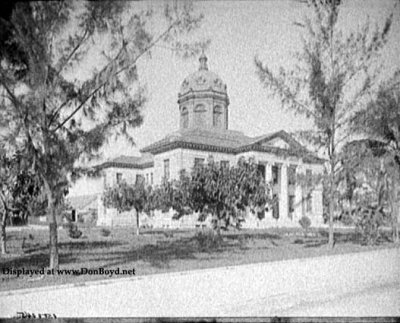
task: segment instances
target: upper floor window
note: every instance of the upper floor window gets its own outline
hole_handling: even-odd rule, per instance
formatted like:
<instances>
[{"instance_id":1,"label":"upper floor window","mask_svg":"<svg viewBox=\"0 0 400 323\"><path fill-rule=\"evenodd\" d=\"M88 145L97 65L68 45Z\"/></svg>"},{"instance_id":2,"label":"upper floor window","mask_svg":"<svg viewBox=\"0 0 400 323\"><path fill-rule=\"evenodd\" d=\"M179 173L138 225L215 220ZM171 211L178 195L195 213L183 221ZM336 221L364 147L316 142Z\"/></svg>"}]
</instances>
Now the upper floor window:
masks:
<instances>
[{"instance_id":1,"label":"upper floor window","mask_svg":"<svg viewBox=\"0 0 400 323\"><path fill-rule=\"evenodd\" d=\"M279 167L277 165L273 165L272 168L272 180L273 184L278 184L279 178L278 180L279 171Z\"/></svg>"},{"instance_id":2,"label":"upper floor window","mask_svg":"<svg viewBox=\"0 0 400 323\"><path fill-rule=\"evenodd\" d=\"M213 126L216 127L220 127L222 122L222 108L219 106L215 106L213 110Z\"/></svg>"},{"instance_id":3,"label":"upper floor window","mask_svg":"<svg viewBox=\"0 0 400 323\"><path fill-rule=\"evenodd\" d=\"M188 109L185 107L183 107L181 111L181 116L182 128L188 128L189 122L189 118Z\"/></svg>"},{"instance_id":4,"label":"upper floor window","mask_svg":"<svg viewBox=\"0 0 400 323\"><path fill-rule=\"evenodd\" d=\"M291 213L293 213L295 209L295 196L293 195L289 195L288 198L289 215L289 217L291 217Z\"/></svg>"},{"instance_id":5,"label":"upper floor window","mask_svg":"<svg viewBox=\"0 0 400 323\"><path fill-rule=\"evenodd\" d=\"M195 125L198 126L204 126L205 124L205 115L206 109L204 105L200 104L195 107L194 112Z\"/></svg>"},{"instance_id":6,"label":"upper floor window","mask_svg":"<svg viewBox=\"0 0 400 323\"><path fill-rule=\"evenodd\" d=\"M312 212L312 196L311 192L307 195L306 202L306 212L308 213Z\"/></svg>"},{"instance_id":7,"label":"upper floor window","mask_svg":"<svg viewBox=\"0 0 400 323\"><path fill-rule=\"evenodd\" d=\"M312 187L312 171L311 169L307 169L306 172L306 184L309 189Z\"/></svg>"},{"instance_id":8,"label":"upper floor window","mask_svg":"<svg viewBox=\"0 0 400 323\"><path fill-rule=\"evenodd\" d=\"M153 184L153 173L151 173L150 176L150 184Z\"/></svg>"},{"instance_id":9,"label":"upper floor window","mask_svg":"<svg viewBox=\"0 0 400 323\"><path fill-rule=\"evenodd\" d=\"M165 159L164 162L164 178L167 180L169 180L170 176L170 161L169 159Z\"/></svg>"},{"instance_id":10,"label":"upper floor window","mask_svg":"<svg viewBox=\"0 0 400 323\"><path fill-rule=\"evenodd\" d=\"M104 182L104 188L107 188L107 183L108 185L107 180L107 175L105 172L103 176Z\"/></svg>"},{"instance_id":11,"label":"upper floor window","mask_svg":"<svg viewBox=\"0 0 400 323\"><path fill-rule=\"evenodd\" d=\"M122 173L116 173L116 180L117 184L120 184L122 181Z\"/></svg>"},{"instance_id":12,"label":"upper floor window","mask_svg":"<svg viewBox=\"0 0 400 323\"><path fill-rule=\"evenodd\" d=\"M296 166L289 166L288 169L288 185L295 185L296 183Z\"/></svg>"}]
</instances>

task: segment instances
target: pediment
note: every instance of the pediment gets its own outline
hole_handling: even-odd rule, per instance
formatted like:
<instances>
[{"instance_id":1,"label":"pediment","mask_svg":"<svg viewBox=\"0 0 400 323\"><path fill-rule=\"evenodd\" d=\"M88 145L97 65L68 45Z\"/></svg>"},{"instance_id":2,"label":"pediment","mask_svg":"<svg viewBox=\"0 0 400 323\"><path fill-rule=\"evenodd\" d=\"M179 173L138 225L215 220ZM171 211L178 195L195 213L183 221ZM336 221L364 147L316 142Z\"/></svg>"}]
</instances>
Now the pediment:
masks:
<instances>
[{"instance_id":1,"label":"pediment","mask_svg":"<svg viewBox=\"0 0 400 323\"><path fill-rule=\"evenodd\" d=\"M262 146L265 147L274 147L284 149L288 149L290 148L290 144L288 142L281 138L275 138L261 143Z\"/></svg>"},{"instance_id":2,"label":"pediment","mask_svg":"<svg viewBox=\"0 0 400 323\"><path fill-rule=\"evenodd\" d=\"M297 150L302 148L302 146L293 138L287 133L283 130L272 134L263 136L256 139L256 140L253 142L262 147L271 147L288 150L293 150L291 149Z\"/></svg>"}]
</instances>

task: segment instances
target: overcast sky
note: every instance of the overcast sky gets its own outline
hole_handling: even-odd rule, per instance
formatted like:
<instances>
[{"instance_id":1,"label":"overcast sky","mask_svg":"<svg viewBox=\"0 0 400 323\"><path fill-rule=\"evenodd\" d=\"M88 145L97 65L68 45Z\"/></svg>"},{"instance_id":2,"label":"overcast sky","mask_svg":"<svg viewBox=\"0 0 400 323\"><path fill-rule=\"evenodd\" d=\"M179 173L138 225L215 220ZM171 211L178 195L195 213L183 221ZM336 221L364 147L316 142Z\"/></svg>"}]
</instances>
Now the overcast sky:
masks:
<instances>
[{"instance_id":1,"label":"overcast sky","mask_svg":"<svg viewBox=\"0 0 400 323\"><path fill-rule=\"evenodd\" d=\"M211 44L207 51L209 69L217 73L227 85L230 102L229 111L229 129L241 131L250 136L256 136L283 129L287 131L292 131L306 128L311 125L308 121L283 111L278 102L272 99L269 94L262 86L255 72L254 58L256 54L272 67L291 67L290 52L300 48L299 28L292 24L302 18L307 10L305 6L292 1L195 1L195 9L204 13L205 17L200 30L193 34L193 39L211 39ZM144 124L133 131L136 141L136 148L122 140L111 143L104 148L104 158L110 158L122 155L139 155L139 149L179 129L178 91L185 77L198 69L198 58L183 60L164 48L158 47L152 53L152 59L146 58L139 62L139 70L141 81L147 88L149 100L143 112ZM354 28L363 23L368 15L372 23L382 24L385 18L393 9L394 2L390 0L366 0L354 1L346 1L341 11L341 26L346 29ZM400 67L400 8L397 8L390 41L384 56L385 64L393 70ZM146 4L156 9L162 9L162 2L150 2Z\"/></svg>"}]
</instances>

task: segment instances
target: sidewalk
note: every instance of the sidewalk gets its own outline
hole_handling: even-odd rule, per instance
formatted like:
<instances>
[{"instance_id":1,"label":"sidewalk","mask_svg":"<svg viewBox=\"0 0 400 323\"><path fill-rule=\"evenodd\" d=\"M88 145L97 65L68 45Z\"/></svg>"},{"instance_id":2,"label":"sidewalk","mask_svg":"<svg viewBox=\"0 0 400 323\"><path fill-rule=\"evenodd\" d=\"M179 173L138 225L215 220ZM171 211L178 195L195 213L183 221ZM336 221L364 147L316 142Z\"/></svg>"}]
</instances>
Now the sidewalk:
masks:
<instances>
[{"instance_id":1,"label":"sidewalk","mask_svg":"<svg viewBox=\"0 0 400 323\"><path fill-rule=\"evenodd\" d=\"M0 292L0 317L10 317L21 311L33 313L55 313L57 317L146 316L268 316L283 315L287 310L305 302L319 301L334 298L347 293L356 293L379 286L394 284L400 285L400 248L394 248L369 252L284 261L174 273L144 276L108 281L88 283L83 286L70 285L4 292ZM259 302L259 309L249 305ZM381 313L378 315L395 315L392 313Z\"/></svg>"}]
</instances>

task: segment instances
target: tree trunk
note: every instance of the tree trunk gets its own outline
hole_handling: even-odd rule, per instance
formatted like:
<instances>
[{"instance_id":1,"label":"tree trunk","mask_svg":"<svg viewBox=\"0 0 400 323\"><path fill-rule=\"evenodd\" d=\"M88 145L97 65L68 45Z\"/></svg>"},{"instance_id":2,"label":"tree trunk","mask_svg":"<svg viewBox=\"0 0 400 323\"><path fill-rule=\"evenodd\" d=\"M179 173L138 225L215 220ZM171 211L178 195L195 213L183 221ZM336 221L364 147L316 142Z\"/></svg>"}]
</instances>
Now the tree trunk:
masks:
<instances>
[{"instance_id":1,"label":"tree trunk","mask_svg":"<svg viewBox=\"0 0 400 323\"><path fill-rule=\"evenodd\" d=\"M3 214L2 212L1 221L1 231L0 235L1 249L1 254L5 255L7 253L6 242L6 221L7 215L6 210Z\"/></svg>"},{"instance_id":2,"label":"tree trunk","mask_svg":"<svg viewBox=\"0 0 400 323\"><path fill-rule=\"evenodd\" d=\"M139 222L139 212L140 211L136 210L136 227L137 225L136 230L136 235L138 236L140 235Z\"/></svg>"},{"instance_id":3,"label":"tree trunk","mask_svg":"<svg viewBox=\"0 0 400 323\"><path fill-rule=\"evenodd\" d=\"M331 160L330 181L330 186L329 207L329 226L328 247L331 249L335 248L334 247L334 227L333 225L334 207L334 161Z\"/></svg>"},{"instance_id":4,"label":"tree trunk","mask_svg":"<svg viewBox=\"0 0 400 323\"><path fill-rule=\"evenodd\" d=\"M216 214L217 212L216 219L216 232L219 237L221 235L220 220L220 212L217 208Z\"/></svg>"},{"instance_id":5,"label":"tree trunk","mask_svg":"<svg viewBox=\"0 0 400 323\"><path fill-rule=\"evenodd\" d=\"M49 224L49 243L50 265L50 269L58 270L59 268L58 242L56 212L55 203L51 189L47 181L44 181L47 199L48 199L47 215Z\"/></svg>"},{"instance_id":6,"label":"tree trunk","mask_svg":"<svg viewBox=\"0 0 400 323\"><path fill-rule=\"evenodd\" d=\"M391 202L392 205L391 210L391 214L392 234L392 239L394 243L400 242L399 241L399 230L398 226L399 210L399 204L397 200L397 188L395 184L396 183L392 183Z\"/></svg>"}]
</instances>

